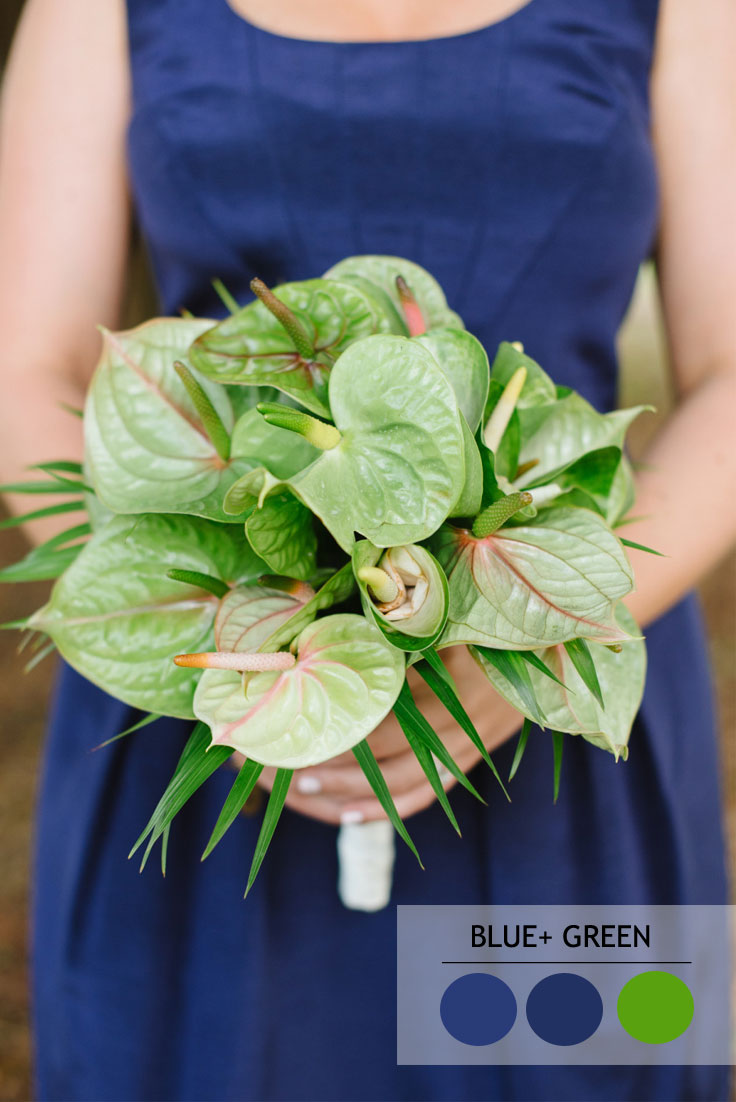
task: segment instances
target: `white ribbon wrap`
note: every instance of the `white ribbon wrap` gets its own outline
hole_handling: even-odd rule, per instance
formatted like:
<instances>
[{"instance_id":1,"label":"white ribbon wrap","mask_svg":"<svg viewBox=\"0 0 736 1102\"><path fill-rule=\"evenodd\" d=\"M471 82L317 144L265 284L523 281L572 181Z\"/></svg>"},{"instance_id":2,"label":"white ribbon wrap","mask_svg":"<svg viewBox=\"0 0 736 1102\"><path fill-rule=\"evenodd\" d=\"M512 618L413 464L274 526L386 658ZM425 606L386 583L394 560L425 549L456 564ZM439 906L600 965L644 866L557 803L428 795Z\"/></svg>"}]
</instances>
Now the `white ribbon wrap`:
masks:
<instances>
[{"instance_id":1,"label":"white ribbon wrap","mask_svg":"<svg viewBox=\"0 0 736 1102\"><path fill-rule=\"evenodd\" d=\"M391 893L395 853L394 828L388 820L378 820L362 823L345 823L340 826L337 837L337 847L339 871L338 878L338 893L344 906L350 909L372 912L387 907Z\"/></svg>"}]
</instances>

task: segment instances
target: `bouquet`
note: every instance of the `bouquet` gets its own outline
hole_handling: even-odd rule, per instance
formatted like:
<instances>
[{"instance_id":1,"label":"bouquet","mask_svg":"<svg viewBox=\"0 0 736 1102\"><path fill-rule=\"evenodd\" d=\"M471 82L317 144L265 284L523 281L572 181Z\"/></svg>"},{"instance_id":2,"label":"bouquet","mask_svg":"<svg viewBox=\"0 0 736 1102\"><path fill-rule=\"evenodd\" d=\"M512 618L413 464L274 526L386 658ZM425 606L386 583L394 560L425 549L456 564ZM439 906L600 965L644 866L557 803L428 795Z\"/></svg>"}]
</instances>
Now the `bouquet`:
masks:
<instances>
[{"instance_id":1,"label":"bouquet","mask_svg":"<svg viewBox=\"0 0 736 1102\"><path fill-rule=\"evenodd\" d=\"M412 665L467 734L507 792L442 660L443 649L465 644L492 686L520 712L521 730L511 774L517 769L533 724L553 732L556 794L564 734L577 735L622 759L643 689L646 647L622 600L634 586L625 540L615 533L633 502L633 480L623 449L625 431L643 407L601 414L572 389L556 385L519 343L502 343L492 364L428 272L407 260L384 255L345 258L321 277L270 288L253 279L254 300L242 307L217 283L230 316L219 322L192 317L158 318L128 332L108 333L83 409L85 461L39 464L46 480L4 486L4 490L62 494L71 499L5 523L84 508L89 520L55 537L0 573L0 581L56 579L48 604L15 626L29 630L100 688L146 714L125 735L164 715L196 721L175 771L133 850L143 849L142 868L158 840L164 866L171 823L186 801L236 750L244 757L203 855L207 856L239 814L266 765L276 769L245 891L251 888L279 819L294 771L352 751L386 813L386 821L340 827L341 896L347 905L371 910L386 903L390 889L394 830L417 853L366 738L392 710L454 829L458 827L441 776L479 795L417 707L405 677Z\"/></svg>"}]
</instances>

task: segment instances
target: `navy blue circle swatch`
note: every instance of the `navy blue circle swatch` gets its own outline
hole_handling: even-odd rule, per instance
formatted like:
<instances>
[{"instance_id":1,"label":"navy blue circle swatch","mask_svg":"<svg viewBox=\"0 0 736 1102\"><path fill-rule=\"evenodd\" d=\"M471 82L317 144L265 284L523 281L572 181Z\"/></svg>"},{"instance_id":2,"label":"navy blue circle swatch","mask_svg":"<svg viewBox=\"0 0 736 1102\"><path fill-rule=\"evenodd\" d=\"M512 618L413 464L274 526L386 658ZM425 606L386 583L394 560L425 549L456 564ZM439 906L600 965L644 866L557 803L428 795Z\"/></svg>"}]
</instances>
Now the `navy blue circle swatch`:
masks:
<instances>
[{"instance_id":1,"label":"navy blue circle swatch","mask_svg":"<svg viewBox=\"0 0 736 1102\"><path fill-rule=\"evenodd\" d=\"M602 999L596 987L582 976L571 973L554 973L537 983L528 996L526 1007L527 1019L534 1032L544 1041L559 1046L567 1046L581 1043L594 1034L601 1022L603 1013Z\"/></svg>"},{"instance_id":2,"label":"navy blue circle swatch","mask_svg":"<svg viewBox=\"0 0 736 1102\"><path fill-rule=\"evenodd\" d=\"M457 1040L468 1045L480 1046L492 1044L506 1035L514 1024L517 1012L516 1000L510 988L498 977L485 973L471 973L460 977L451 983L444 992L440 1006L440 1014L445 1029Z\"/></svg>"}]
</instances>

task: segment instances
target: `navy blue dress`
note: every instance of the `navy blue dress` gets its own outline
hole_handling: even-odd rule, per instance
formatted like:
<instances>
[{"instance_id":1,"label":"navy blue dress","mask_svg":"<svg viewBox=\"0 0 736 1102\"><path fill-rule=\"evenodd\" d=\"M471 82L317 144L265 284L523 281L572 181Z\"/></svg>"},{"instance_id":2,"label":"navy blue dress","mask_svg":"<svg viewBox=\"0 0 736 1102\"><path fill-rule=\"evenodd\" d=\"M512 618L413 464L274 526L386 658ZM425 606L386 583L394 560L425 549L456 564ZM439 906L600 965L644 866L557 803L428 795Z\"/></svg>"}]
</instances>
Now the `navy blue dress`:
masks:
<instances>
[{"instance_id":1,"label":"navy blue dress","mask_svg":"<svg viewBox=\"0 0 736 1102\"><path fill-rule=\"evenodd\" d=\"M647 88L657 11L657 0L535 0L500 22L460 36L397 44L308 42L264 32L243 20L222 0L128 0L134 98L128 149L133 190L166 312L218 313L210 282L217 275L244 301L255 273L270 283L315 276L348 253L392 253L415 259L436 275L469 328L492 351L501 339L520 340L559 382L575 387L600 408L613 406L616 384L614 341L642 260L651 253L658 222L657 180L650 138ZM188 730L184 723L164 720L96 754L89 749L132 722L132 712L63 667L56 697L40 801L34 935L38 1084L42 1100L220 1100L726 1099L723 1068L615 1068L397 1067L395 1061L395 908L369 915L344 911L336 896L335 829L286 811L255 887L245 904L241 897L260 820L241 817L205 864L198 860L232 779L225 769L211 779L174 822L166 880L152 862L142 875L126 857L172 772ZM456 789L453 799L464 834L459 841L435 804L410 824L428 871L399 847L394 903L720 903L725 897L717 760L706 652L695 603L688 598L647 631L651 666L627 765L579 740L568 739L559 803L551 802L552 748L548 735L533 737L508 805L483 767L472 778L489 799L487 809ZM495 758L507 772L514 747L508 745Z\"/></svg>"}]
</instances>

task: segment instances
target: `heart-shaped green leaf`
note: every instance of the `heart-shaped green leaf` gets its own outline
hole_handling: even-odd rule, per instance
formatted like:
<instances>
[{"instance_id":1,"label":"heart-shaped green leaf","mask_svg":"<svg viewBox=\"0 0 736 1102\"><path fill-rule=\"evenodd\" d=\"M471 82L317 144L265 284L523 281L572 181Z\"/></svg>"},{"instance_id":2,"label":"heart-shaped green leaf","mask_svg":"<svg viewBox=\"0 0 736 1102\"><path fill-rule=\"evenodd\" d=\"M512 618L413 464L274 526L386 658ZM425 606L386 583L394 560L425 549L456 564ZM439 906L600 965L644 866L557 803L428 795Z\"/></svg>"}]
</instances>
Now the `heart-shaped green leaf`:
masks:
<instances>
[{"instance_id":1,"label":"heart-shaped green leaf","mask_svg":"<svg viewBox=\"0 0 736 1102\"><path fill-rule=\"evenodd\" d=\"M521 464L536 462L524 475L515 481L516 489L527 488L556 480L556 476L566 468L591 452L612 447L622 449L626 432L635 418L651 407L643 406L601 414L579 395L574 392L550 405L519 410L522 443L519 458Z\"/></svg>"},{"instance_id":2,"label":"heart-shaped green leaf","mask_svg":"<svg viewBox=\"0 0 736 1102\"><path fill-rule=\"evenodd\" d=\"M400 317L404 316L401 300L397 290L396 279L401 276L406 282L422 314L428 329L444 326L464 327L461 318L448 307L444 292L433 276L418 264L403 258L384 255L359 255L343 259L325 273L325 278L338 279L355 276L370 280L384 291L392 301Z\"/></svg>"},{"instance_id":3,"label":"heart-shaped green leaf","mask_svg":"<svg viewBox=\"0 0 736 1102\"><path fill-rule=\"evenodd\" d=\"M546 509L533 524L502 528L481 540L473 537L469 531L445 526L434 541L435 552L448 577L450 592L450 616L439 645L474 643L494 648L533 649L580 637L612 643L628 637L616 623L612 605L633 588L633 576L623 548L598 514L579 508Z\"/></svg>"},{"instance_id":4,"label":"heart-shaped green leaf","mask_svg":"<svg viewBox=\"0 0 736 1102\"><path fill-rule=\"evenodd\" d=\"M424 335L413 338L429 350L453 386L460 409L473 433L477 430L484 412L489 388L489 366L487 354L478 340L466 330L452 327L433 328Z\"/></svg>"},{"instance_id":5,"label":"heart-shaped green leaf","mask_svg":"<svg viewBox=\"0 0 736 1102\"><path fill-rule=\"evenodd\" d=\"M352 748L376 727L394 705L404 679L404 656L388 644L378 629L360 616L343 614L324 617L303 630L296 643L297 664L287 671L241 675L229 670L206 670L198 687L194 705L196 715L210 726L215 744L232 746L253 760L272 766L293 769L317 764Z\"/></svg>"},{"instance_id":6,"label":"heart-shaped green leaf","mask_svg":"<svg viewBox=\"0 0 736 1102\"><path fill-rule=\"evenodd\" d=\"M365 540L356 542L353 551L353 567L360 590L365 615L373 618L392 644L406 650L423 650L432 645L442 632L447 618L449 595L447 580L441 567L427 549L415 544L383 550ZM380 591L381 582L387 581L392 588L387 601L382 601L370 584L371 577ZM378 567L379 575L371 574Z\"/></svg>"},{"instance_id":7,"label":"heart-shaped green leaf","mask_svg":"<svg viewBox=\"0 0 736 1102\"><path fill-rule=\"evenodd\" d=\"M167 578L167 568L184 568L222 579L230 585L256 579L265 568L248 546L241 529L190 517L159 514L137 518L116 517L94 535L54 587L48 604L33 616L30 625L52 637L63 657L89 680L135 708L183 718L193 718L192 701L199 671L175 666L172 659L178 652L212 650L213 626L220 601L211 592Z\"/></svg>"},{"instance_id":8,"label":"heart-shaped green leaf","mask_svg":"<svg viewBox=\"0 0 736 1102\"><path fill-rule=\"evenodd\" d=\"M281 323L260 300L256 300L198 337L190 351L191 362L205 376L219 382L244 385L270 385L297 399L302 405L320 415L329 416L327 385L332 362L355 340L370 334L393 332L397 322L383 310L378 297L353 284L333 279L313 279L307 281L283 284L274 289L274 294L294 315L314 350L313 358L302 355Z\"/></svg>"},{"instance_id":9,"label":"heart-shaped green leaf","mask_svg":"<svg viewBox=\"0 0 736 1102\"><path fill-rule=\"evenodd\" d=\"M531 666L529 671L537 699L551 727L559 731L581 735L588 741L620 757L626 758L629 734L642 698L646 664L646 652L643 640L634 638L622 644L620 653L611 652L607 647L593 644L590 648L605 704L605 710L586 687L565 647L561 645L537 651L538 656L556 673L563 685L556 683ZM511 683L475 649L471 648L474 657L498 692L523 714L530 715L527 707ZM638 635L637 625L624 606L619 604L616 609L616 617L622 631L630 636Z\"/></svg>"},{"instance_id":10,"label":"heart-shaped green leaf","mask_svg":"<svg viewBox=\"0 0 736 1102\"><path fill-rule=\"evenodd\" d=\"M245 522L245 530L250 545L273 573L303 580L310 578L315 573L317 544L312 515L309 510L291 493L287 491L268 497L261 508L255 509Z\"/></svg>"},{"instance_id":11,"label":"heart-shaped green leaf","mask_svg":"<svg viewBox=\"0 0 736 1102\"><path fill-rule=\"evenodd\" d=\"M174 365L178 362L186 363L187 350L193 339L212 323L190 319L158 319L124 333L106 333L102 357L95 372L86 400L84 422L86 455L84 468L102 504L117 513L185 513L225 521L220 502L230 484L255 465L253 461L240 458L234 448L227 460L220 456L207 431L201 416ZM235 418L226 391L189 371L219 420L225 437L232 433Z\"/></svg>"},{"instance_id":12,"label":"heart-shaped green leaf","mask_svg":"<svg viewBox=\"0 0 736 1102\"><path fill-rule=\"evenodd\" d=\"M526 370L526 376L523 388L517 402L517 406L519 410L548 404L555 401L557 396L555 384L537 362L523 352L519 345L502 341L499 347L491 368L491 379L499 383L502 389L521 366ZM486 421L492 410L492 404L486 410L485 417ZM493 397L492 392L489 397Z\"/></svg>"}]
</instances>

